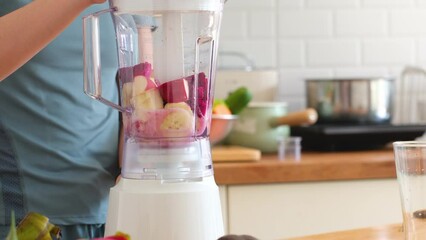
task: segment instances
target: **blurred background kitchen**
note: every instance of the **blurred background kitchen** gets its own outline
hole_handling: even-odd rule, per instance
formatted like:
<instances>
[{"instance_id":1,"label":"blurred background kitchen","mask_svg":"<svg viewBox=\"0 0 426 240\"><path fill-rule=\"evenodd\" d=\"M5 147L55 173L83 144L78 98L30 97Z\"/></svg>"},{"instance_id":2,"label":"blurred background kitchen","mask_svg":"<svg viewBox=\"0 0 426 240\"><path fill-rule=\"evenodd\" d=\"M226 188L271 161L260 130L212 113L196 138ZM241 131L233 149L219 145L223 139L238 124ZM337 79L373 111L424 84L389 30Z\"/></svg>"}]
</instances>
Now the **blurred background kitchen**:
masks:
<instances>
[{"instance_id":1,"label":"blurred background kitchen","mask_svg":"<svg viewBox=\"0 0 426 240\"><path fill-rule=\"evenodd\" d=\"M279 79L279 87L276 96L278 100L288 102L290 111L305 108L305 93L304 80L308 78L335 78L385 76L398 77L405 66L410 65L417 65L422 66L426 64L426 29L423 25L426 21L426 1L422 0L229 0L225 7L221 32L220 53L238 52L248 57L252 62L256 70L277 70ZM219 54L219 68L225 68L240 67L245 63Z\"/></svg>"},{"instance_id":2,"label":"blurred background kitchen","mask_svg":"<svg viewBox=\"0 0 426 240\"><path fill-rule=\"evenodd\" d=\"M340 127L328 137L336 142L345 142L351 147L364 143L367 148L354 151L342 151L332 148L327 148L320 151L306 151L302 148L301 161L277 161L276 153L262 153L260 161L249 163L215 163L215 178L221 190L224 219L228 233L251 234L261 239L285 239L297 236L402 222L402 217L392 149L384 146L386 142L413 139L422 135L426 129L425 121L426 111L426 80L423 68L426 64L426 0L228 0L225 7L221 31L216 84L218 97L225 97L227 89L244 83L254 90L272 86L270 95L264 97L271 101L288 103L288 112L297 111L307 107L305 83L306 79L317 79L392 78L395 84L392 101L406 102L403 96L422 100L415 104L404 102L416 108L405 108L405 116L415 112L414 121L394 124L387 123L375 125L371 128L361 128L356 124ZM312 139L314 144L325 142L327 136L323 134ZM397 89L403 79L414 84ZM232 75L227 72L237 70L248 75ZM302 136L302 142L308 142L309 134ZM408 75L402 78L402 72L409 67ZM234 155L226 155L230 160ZM349 129L348 133L340 134Z\"/></svg>"}]
</instances>

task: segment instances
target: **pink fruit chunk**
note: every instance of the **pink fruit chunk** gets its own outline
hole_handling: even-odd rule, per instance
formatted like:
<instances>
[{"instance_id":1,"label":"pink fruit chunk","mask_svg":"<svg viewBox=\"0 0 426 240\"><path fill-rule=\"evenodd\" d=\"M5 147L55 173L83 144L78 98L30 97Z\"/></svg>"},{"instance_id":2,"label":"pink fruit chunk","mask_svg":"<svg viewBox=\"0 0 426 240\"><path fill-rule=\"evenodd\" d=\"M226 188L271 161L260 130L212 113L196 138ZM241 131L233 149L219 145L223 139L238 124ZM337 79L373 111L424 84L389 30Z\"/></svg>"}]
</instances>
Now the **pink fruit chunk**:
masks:
<instances>
[{"instance_id":1,"label":"pink fruit chunk","mask_svg":"<svg viewBox=\"0 0 426 240\"><path fill-rule=\"evenodd\" d=\"M156 126L152 126L149 121L145 121L137 120L133 122L131 127L131 131L135 137L147 138L152 137L156 137L154 138L160 137L159 133L155 127Z\"/></svg>"},{"instance_id":2,"label":"pink fruit chunk","mask_svg":"<svg viewBox=\"0 0 426 240\"><path fill-rule=\"evenodd\" d=\"M158 138L162 136L160 131L159 131L157 126L158 122L162 122L164 118L163 110L155 110L151 111L141 110L136 110L133 114L132 118L132 122L128 129L131 136L143 138Z\"/></svg>"},{"instance_id":3,"label":"pink fruit chunk","mask_svg":"<svg viewBox=\"0 0 426 240\"><path fill-rule=\"evenodd\" d=\"M134 66L133 69L134 93L137 94L141 93L141 92L155 88L157 88L157 85L153 79L151 78L152 70L151 64L147 62L143 63L141 63Z\"/></svg>"},{"instance_id":4,"label":"pink fruit chunk","mask_svg":"<svg viewBox=\"0 0 426 240\"><path fill-rule=\"evenodd\" d=\"M188 100L189 96L188 80L184 79L176 79L178 80L174 80L167 82L164 83L159 86L159 90L162 97L165 102L170 103L184 102Z\"/></svg>"},{"instance_id":5,"label":"pink fruit chunk","mask_svg":"<svg viewBox=\"0 0 426 240\"><path fill-rule=\"evenodd\" d=\"M139 76L143 76L147 78L147 79L151 78L152 71L152 67L150 63L146 62L138 64L133 67L133 75L134 77Z\"/></svg>"},{"instance_id":6,"label":"pink fruit chunk","mask_svg":"<svg viewBox=\"0 0 426 240\"><path fill-rule=\"evenodd\" d=\"M207 128L207 121L209 120L204 117L197 117L196 124L196 135L199 136L206 136L207 134L206 130Z\"/></svg>"},{"instance_id":7,"label":"pink fruit chunk","mask_svg":"<svg viewBox=\"0 0 426 240\"><path fill-rule=\"evenodd\" d=\"M205 74L203 73L199 73L198 78L197 94L197 98L195 102L195 100L194 91L190 91L189 101L188 104L192 107L196 107L195 111L194 111L197 115L200 118L206 115L208 105L209 97L209 85L208 80ZM194 76L191 76L186 78L188 81L189 87L190 89L194 89L195 84L195 80Z\"/></svg>"},{"instance_id":8,"label":"pink fruit chunk","mask_svg":"<svg viewBox=\"0 0 426 240\"><path fill-rule=\"evenodd\" d=\"M123 83L131 82L133 79L133 67L123 67L118 70L118 76L121 82L121 83L125 84Z\"/></svg>"}]
</instances>

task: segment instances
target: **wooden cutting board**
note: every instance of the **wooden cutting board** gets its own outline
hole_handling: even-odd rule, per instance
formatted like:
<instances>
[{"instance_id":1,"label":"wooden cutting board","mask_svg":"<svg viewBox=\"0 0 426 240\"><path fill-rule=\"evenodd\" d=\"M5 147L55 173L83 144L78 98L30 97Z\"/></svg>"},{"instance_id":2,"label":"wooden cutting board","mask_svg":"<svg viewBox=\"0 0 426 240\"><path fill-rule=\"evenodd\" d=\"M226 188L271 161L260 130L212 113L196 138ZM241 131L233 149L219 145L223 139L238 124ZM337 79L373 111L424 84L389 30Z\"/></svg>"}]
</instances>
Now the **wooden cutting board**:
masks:
<instances>
[{"instance_id":1,"label":"wooden cutting board","mask_svg":"<svg viewBox=\"0 0 426 240\"><path fill-rule=\"evenodd\" d=\"M261 151L257 149L250 148L238 146L216 146L212 148L212 156L213 162L235 162L256 161L260 160L261 156Z\"/></svg>"}]
</instances>

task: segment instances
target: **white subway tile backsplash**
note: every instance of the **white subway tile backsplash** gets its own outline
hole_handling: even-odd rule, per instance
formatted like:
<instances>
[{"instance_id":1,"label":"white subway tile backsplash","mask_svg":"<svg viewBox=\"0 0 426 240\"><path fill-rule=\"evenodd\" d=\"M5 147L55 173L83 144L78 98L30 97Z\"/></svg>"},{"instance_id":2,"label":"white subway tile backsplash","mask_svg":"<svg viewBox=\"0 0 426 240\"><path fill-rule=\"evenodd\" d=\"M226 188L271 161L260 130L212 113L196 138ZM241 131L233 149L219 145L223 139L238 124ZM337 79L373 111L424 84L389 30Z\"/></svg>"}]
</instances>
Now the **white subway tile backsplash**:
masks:
<instances>
[{"instance_id":1,"label":"white subway tile backsplash","mask_svg":"<svg viewBox=\"0 0 426 240\"><path fill-rule=\"evenodd\" d=\"M277 68L277 48L275 44L270 44L270 41L266 40L246 40L244 41L224 41L220 43L220 51L234 51L244 53L248 58L252 60L256 68Z\"/></svg>"},{"instance_id":2,"label":"white subway tile backsplash","mask_svg":"<svg viewBox=\"0 0 426 240\"><path fill-rule=\"evenodd\" d=\"M390 16L390 22L391 26L390 30L393 35L400 36L412 35L415 36L426 36L426 10L408 9L410 10L397 10L391 11Z\"/></svg>"},{"instance_id":3,"label":"white subway tile backsplash","mask_svg":"<svg viewBox=\"0 0 426 240\"><path fill-rule=\"evenodd\" d=\"M301 96L305 94L305 79L324 78L330 78L333 76L332 69L322 68L324 69L316 68L283 68L279 71L280 75L279 96L283 97L288 96Z\"/></svg>"},{"instance_id":4,"label":"white subway tile backsplash","mask_svg":"<svg viewBox=\"0 0 426 240\"><path fill-rule=\"evenodd\" d=\"M227 41L225 40L229 39L231 40L238 39L244 39L247 35L248 30L249 26L247 22L247 12L241 11L228 11L223 14L223 18L221 28L221 40Z\"/></svg>"},{"instance_id":5,"label":"white subway tile backsplash","mask_svg":"<svg viewBox=\"0 0 426 240\"><path fill-rule=\"evenodd\" d=\"M299 9L303 7L304 5L304 0L277 0L278 2L278 9L282 10L291 9Z\"/></svg>"},{"instance_id":6,"label":"white subway tile backsplash","mask_svg":"<svg viewBox=\"0 0 426 240\"><path fill-rule=\"evenodd\" d=\"M276 36L276 14L269 11L261 10L257 11L255 11L250 13L249 18L249 35L250 37L263 38L271 38Z\"/></svg>"},{"instance_id":7,"label":"white subway tile backsplash","mask_svg":"<svg viewBox=\"0 0 426 240\"><path fill-rule=\"evenodd\" d=\"M338 78L353 77L398 76L405 65L419 65L426 68L426 0L228 0L225 5L220 44L220 51L235 51L243 53L253 60L257 68L274 68L280 70L280 76L279 97L297 107L303 105L304 94L304 78L315 78L334 77ZM236 63L236 60L229 60L230 64Z\"/></svg>"},{"instance_id":8,"label":"white subway tile backsplash","mask_svg":"<svg viewBox=\"0 0 426 240\"><path fill-rule=\"evenodd\" d=\"M401 76L401 74L406 66L409 66L407 65L402 65L400 66L391 67L387 68L389 69L389 75L393 77L395 79L400 78Z\"/></svg>"},{"instance_id":9,"label":"white subway tile backsplash","mask_svg":"<svg viewBox=\"0 0 426 240\"><path fill-rule=\"evenodd\" d=\"M307 66L319 67L317 66L326 67L353 66L360 65L360 45L358 41L354 40L311 40L307 42L306 53L307 51Z\"/></svg>"},{"instance_id":10,"label":"white subway tile backsplash","mask_svg":"<svg viewBox=\"0 0 426 240\"><path fill-rule=\"evenodd\" d=\"M339 8L343 7L347 8L348 7L358 7L360 3L358 2L361 0L306 0L306 7L323 8L332 8L339 7Z\"/></svg>"},{"instance_id":11,"label":"white subway tile backsplash","mask_svg":"<svg viewBox=\"0 0 426 240\"><path fill-rule=\"evenodd\" d=\"M409 39L376 39L374 40L365 40L363 43L363 63L367 65L376 65L399 64L414 64L415 60L414 47L415 45L413 40Z\"/></svg>"},{"instance_id":12,"label":"white subway tile backsplash","mask_svg":"<svg viewBox=\"0 0 426 240\"><path fill-rule=\"evenodd\" d=\"M279 61L279 65L282 67L300 67L304 66L305 59L304 58L305 54L304 45L302 41L298 40L284 40L279 42L279 53L278 57Z\"/></svg>"},{"instance_id":13,"label":"white subway tile backsplash","mask_svg":"<svg viewBox=\"0 0 426 240\"><path fill-rule=\"evenodd\" d=\"M335 31L337 36L351 36L355 38L367 36L383 36L387 34L387 28L388 24L387 17L387 12L384 10L382 10L356 9L358 10L337 10L335 17L335 23L336 29Z\"/></svg>"},{"instance_id":14,"label":"white subway tile backsplash","mask_svg":"<svg viewBox=\"0 0 426 240\"><path fill-rule=\"evenodd\" d=\"M426 0L415 0L416 6L421 7L426 7Z\"/></svg>"},{"instance_id":15,"label":"white subway tile backsplash","mask_svg":"<svg viewBox=\"0 0 426 240\"><path fill-rule=\"evenodd\" d=\"M332 11L316 10L291 11L285 10L281 10L278 17L279 21L279 35L282 37L310 37L327 36L331 36L332 32Z\"/></svg>"},{"instance_id":16,"label":"white subway tile backsplash","mask_svg":"<svg viewBox=\"0 0 426 240\"><path fill-rule=\"evenodd\" d=\"M273 10L276 6L276 0L228 0L224 6L224 10L231 9L236 9L240 10L245 9L251 9L255 10L258 9L269 9Z\"/></svg>"},{"instance_id":17,"label":"white subway tile backsplash","mask_svg":"<svg viewBox=\"0 0 426 240\"><path fill-rule=\"evenodd\" d=\"M417 65L421 66L426 68L426 39L419 39L416 44L417 44L417 49L416 53L417 61Z\"/></svg>"},{"instance_id":18,"label":"white subway tile backsplash","mask_svg":"<svg viewBox=\"0 0 426 240\"><path fill-rule=\"evenodd\" d=\"M360 78L381 77L387 77L389 76L389 72L387 68L385 67L376 67L378 68L370 67L348 67L346 68L338 68L334 70L334 77L337 78Z\"/></svg>"},{"instance_id":19,"label":"white subway tile backsplash","mask_svg":"<svg viewBox=\"0 0 426 240\"><path fill-rule=\"evenodd\" d=\"M388 8L407 7L414 6L414 0L362 0L363 6L368 7L375 7Z\"/></svg>"}]
</instances>

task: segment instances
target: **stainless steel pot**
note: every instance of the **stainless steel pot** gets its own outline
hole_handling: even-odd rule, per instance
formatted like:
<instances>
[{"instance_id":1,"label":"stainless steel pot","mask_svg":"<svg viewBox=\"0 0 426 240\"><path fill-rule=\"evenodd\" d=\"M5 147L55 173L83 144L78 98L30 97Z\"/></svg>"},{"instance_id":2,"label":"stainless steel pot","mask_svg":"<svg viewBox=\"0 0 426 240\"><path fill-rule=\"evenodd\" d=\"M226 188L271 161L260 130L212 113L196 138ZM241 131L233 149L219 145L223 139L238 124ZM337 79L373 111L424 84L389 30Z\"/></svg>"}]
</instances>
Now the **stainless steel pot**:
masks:
<instances>
[{"instance_id":1,"label":"stainless steel pot","mask_svg":"<svg viewBox=\"0 0 426 240\"><path fill-rule=\"evenodd\" d=\"M394 89L394 83L393 79L387 78L361 78L359 79L310 79L306 80L306 87L307 107L316 109L318 113L318 123L337 124L347 124L352 123L356 124L365 123L370 124L372 123L377 124L388 123L391 121L393 105Z\"/></svg>"}]
</instances>

